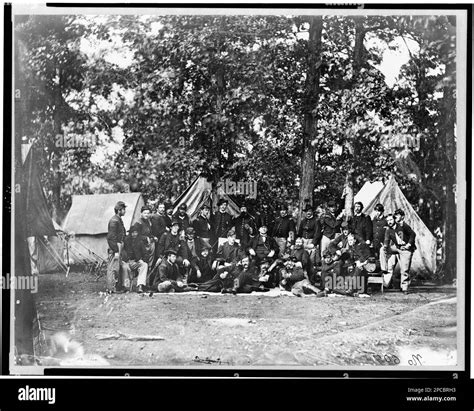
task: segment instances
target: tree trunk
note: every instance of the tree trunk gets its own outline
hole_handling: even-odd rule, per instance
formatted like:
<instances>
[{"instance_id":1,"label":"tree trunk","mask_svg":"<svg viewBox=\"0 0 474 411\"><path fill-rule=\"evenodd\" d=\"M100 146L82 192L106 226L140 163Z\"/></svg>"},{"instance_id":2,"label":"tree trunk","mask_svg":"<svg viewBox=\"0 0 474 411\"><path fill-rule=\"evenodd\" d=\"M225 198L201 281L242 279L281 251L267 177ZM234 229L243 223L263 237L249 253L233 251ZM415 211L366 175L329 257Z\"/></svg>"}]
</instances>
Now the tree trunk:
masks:
<instances>
[{"instance_id":1,"label":"tree trunk","mask_svg":"<svg viewBox=\"0 0 474 411\"><path fill-rule=\"evenodd\" d=\"M346 175L343 193L344 197L344 204L345 220L347 221L352 215L354 195L354 175L353 164L356 158L355 146L353 141L354 137L349 131L347 135L346 147L351 156ZM365 32L363 20L363 17L354 17L355 25L355 40L353 56L353 69L351 81L349 83L352 89L356 85L358 76L364 61L364 44ZM348 125L351 126L354 121L350 121ZM351 120L355 120L355 116Z\"/></svg>"},{"instance_id":2,"label":"tree trunk","mask_svg":"<svg viewBox=\"0 0 474 411\"><path fill-rule=\"evenodd\" d=\"M445 260L445 277L446 281L451 281L456 278L457 254L457 229L456 225L457 213L457 208L455 192L456 182L456 145L454 132L456 109L456 103L453 94L454 90L450 87L445 87L444 91L443 106L443 117L445 145L446 194L445 205L445 234L444 238ZM454 71L454 63L446 66L446 76L453 75Z\"/></svg>"},{"instance_id":3,"label":"tree trunk","mask_svg":"<svg viewBox=\"0 0 474 411\"><path fill-rule=\"evenodd\" d=\"M317 137L317 108L319 97L319 88L322 44L321 39L322 29L323 23L322 16L312 16L310 20L308 47L308 57L307 55L308 68L305 87L306 91L305 99L303 103L304 111L303 138L303 145L300 177L299 206L299 210L298 225L301 220L301 214L307 205L313 205L314 175L316 147L314 143Z\"/></svg>"}]
</instances>

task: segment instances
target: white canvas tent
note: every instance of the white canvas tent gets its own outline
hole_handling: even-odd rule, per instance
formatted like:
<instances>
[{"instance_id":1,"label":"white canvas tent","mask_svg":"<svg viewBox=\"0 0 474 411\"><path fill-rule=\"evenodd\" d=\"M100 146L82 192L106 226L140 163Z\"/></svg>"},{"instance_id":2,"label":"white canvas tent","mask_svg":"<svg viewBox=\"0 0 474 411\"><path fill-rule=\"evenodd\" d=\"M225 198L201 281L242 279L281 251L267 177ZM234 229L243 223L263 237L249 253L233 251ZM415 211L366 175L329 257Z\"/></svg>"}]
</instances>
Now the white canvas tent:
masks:
<instances>
[{"instance_id":1,"label":"white canvas tent","mask_svg":"<svg viewBox=\"0 0 474 411\"><path fill-rule=\"evenodd\" d=\"M68 273L68 269L67 262L65 258L65 250L66 244L64 240L64 233L60 226L52 219L57 235L53 236L36 237L35 241L37 249L37 266L40 274L56 272L63 272Z\"/></svg>"},{"instance_id":2,"label":"white canvas tent","mask_svg":"<svg viewBox=\"0 0 474 411\"><path fill-rule=\"evenodd\" d=\"M179 205L183 204L183 203L187 205L187 212L191 219L194 219L198 214L202 206L206 204L210 206L213 212L215 212L217 208L217 203L220 198L225 198L228 202L228 211L231 215L236 216L240 213L239 207L229 196L224 193L221 193L217 195L213 195L212 190L212 183L202 176L198 176L194 181L179 197L175 202L173 206L174 208L173 213L177 213Z\"/></svg>"},{"instance_id":3,"label":"white canvas tent","mask_svg":"<svg viewBox=\"0 0 474 411\"><path fill-rule=\"evenodd\" d=\"M361 202L364 206L364 207L368 205L382 190L384 186L383 182L379 181L372 182L366 181L357 194L355 195L354 199L354 203Z\"/></svg>"},{"instance_id":4,"label":"white canvas tent","mask_svg":"<svg viewBox=\"0 0 474 411\"><path fill-rule=\"evenodd\" d=\"M435 237L420 218L401 190L393 176L387 182L380 191L378 186L373 183L369 186L364 185L361 190L366 187L359 198L364 198L362 202L364 206L363 212L374 218L374 208L376 204L381 203L385 209L385 214L389 214L398 209L402 209L405 213L405 222L416 232L416 245L417 249L414 253L411 267L414 272L418 274L423 274L427 276L434 273L436 269L436 253L437 245ZM355 198L358 198L358 193Z\"/></svg>"},{"instance_id":5,"label":"white canvas tent","mask_svg":"<svg viewBox=\"0 0 474 411\"><path fill-rule=\"evenodd\" d=\"M106 260L108 247L106 238L108 230L108 223L110 219L114 214L114 206L119 201L123 201L127 205L126 214L122 218L127 231L134 222L140 219L141 207L145 204L141 193L113 193L111 194L85 195L76 195L72 196L72 204L67 216L63 225L63 229L69 237L68 244L68 258L70 264L97 263L95 262Z\"/></svg>"}]
</instances>

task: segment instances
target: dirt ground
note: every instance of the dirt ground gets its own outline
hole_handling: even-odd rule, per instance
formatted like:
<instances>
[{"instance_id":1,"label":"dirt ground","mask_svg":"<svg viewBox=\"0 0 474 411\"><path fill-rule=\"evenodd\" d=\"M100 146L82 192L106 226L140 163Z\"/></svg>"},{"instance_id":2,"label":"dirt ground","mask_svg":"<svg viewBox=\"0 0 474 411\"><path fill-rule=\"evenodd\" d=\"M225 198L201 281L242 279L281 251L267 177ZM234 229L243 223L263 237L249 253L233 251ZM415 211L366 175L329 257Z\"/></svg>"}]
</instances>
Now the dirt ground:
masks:
<instances>
[{"instance_id":1,"label":"dirt ground","mask_svg":"<svg viewBox=\"0 0 474 411\"><path fill-rule=\"evenodd\" d=\"M64 274L41 275L37 297L37 304L41 325L48 344L49 355L55 356L61 365L159 366L325 366L359 366L374 365L385 366L456 365L457 310L456 289L452 287L416 287L409 295L393 292L377 293L368 298L338 297L331 298L255 295L154 294L150 296L131 293L108 296L103 293L106 281L102 278L98 281L91 275L73 272L66 278ZM50 344L51 337L66 336L74 341L62 354ZM163 338L155 341L133 340L136 335L157 336Z\"/></svg>"}]
</instances>

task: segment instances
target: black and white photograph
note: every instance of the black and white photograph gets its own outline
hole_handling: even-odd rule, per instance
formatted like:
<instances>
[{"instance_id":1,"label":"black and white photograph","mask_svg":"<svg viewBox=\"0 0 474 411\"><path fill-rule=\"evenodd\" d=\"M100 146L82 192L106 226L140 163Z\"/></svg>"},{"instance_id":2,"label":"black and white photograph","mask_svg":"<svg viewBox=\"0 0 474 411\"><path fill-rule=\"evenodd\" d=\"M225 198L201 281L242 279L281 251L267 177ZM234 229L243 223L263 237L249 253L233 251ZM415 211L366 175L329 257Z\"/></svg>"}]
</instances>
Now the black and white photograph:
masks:
<instances>
[{"instance_id":1,"label":"black and white photograph","mask_svg":"<svg viewBox=\"0 0 474 411\"><path fill-rule=\"evenodd\" d=\"M2 272L2 286L11 292L10 370L13 375L42 375L46 369L117 368L224 370L282 370L453 371L465 369L466 215L467 11L462 9L266 8L72 8L13 6L12 103L12 235L11 272Z\"/></svg>"}]
</instances>

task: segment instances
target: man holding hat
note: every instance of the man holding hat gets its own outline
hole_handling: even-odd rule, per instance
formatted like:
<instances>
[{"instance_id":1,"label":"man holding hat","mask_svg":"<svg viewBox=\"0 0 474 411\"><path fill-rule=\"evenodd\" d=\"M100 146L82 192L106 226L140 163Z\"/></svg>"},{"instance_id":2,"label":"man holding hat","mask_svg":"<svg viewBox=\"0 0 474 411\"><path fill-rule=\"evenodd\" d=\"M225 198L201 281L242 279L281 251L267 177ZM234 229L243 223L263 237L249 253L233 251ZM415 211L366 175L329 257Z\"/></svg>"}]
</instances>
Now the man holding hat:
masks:
<instances>
[{"instance_id":1,"label":"man holding hat","mask_svg":"<svg viewBox=\"0 0 474 411\"><path fill-rule=\"evenodd\" d=\"M212 229L210 215L210 208L208 204L204 204L200 210L200 214L192 223L192 225L195 230L196 237L200 240L201 246L211 246Z\"/></svg>"},{"instance_id":2,"label":"man holding hat","mask_svg":"<svg viewBox=\"0 0 474 411\"><path fill-rule=\"evenodd\" d=\"M285 252L287 246L293 243L294 239L295 229L295 225L294 221L288 214L288 207L285 205L281 205L280 210L280 215L275 221L272 233L272 236L275 240L278 245L279 249L279 255L282 256Z\"/></svg>"},{"instance_id":3,"label":"man holding hat","mask_svg":"<svg viewBox=\"0 0 474 411\"><path fill-rule=\"evenodd\" d=\"M223 243L227 241L227 234L229 230L233 227L232 217L227 211L228 201L222 197L217 203L218 207L218 211L214 215L211 220L211 225L214 231L214 236L217 241L217 247L220 247Z\"/></svg>"},{"instance_id":4,"label":"man holding hat","mask_svg":"<svg viewBox=\"0 0 474 411\"><path fill-rule=\"evenodd\" d=\"M127 261L130 271L138 274L137 281L137 293L143 293L147 278L148 265L145 261L147 256L147 251L143 241L140 237L140 225L136 223L129 229L129 235L125 238L124 245L124 260Z\"/></svg>"},{"instance_id":5,"label":"man holding hat","mask_svg":"<svg viewBox=\"0 0 474 411\"><path fill-rule=\"evenodd\" d=\"M126 210L126 204L122 201L118 201L114 207L115 215L109 220L108 227L107 241L108 245L107 289L110 293L125 291L123 285L128 276L128 266L122 259L123 244L126 233L122 218L125 214Z\"/></svg>"},{"instance_id":6,"label":"man holding hat","mask_svg":"<svg viewBox=\"0 0 474 411\"><path fill-rule=\"evenodd\" d=\"M158 268L158 274L155 278L153 284L153 288L162 293L169 292L180 292L186 290L186 286L183 278L180 273L179 267L176 263L177 254L174 249L167 249L164 253L164 258L161 262Z\"/></svg>"}]
</instances>

